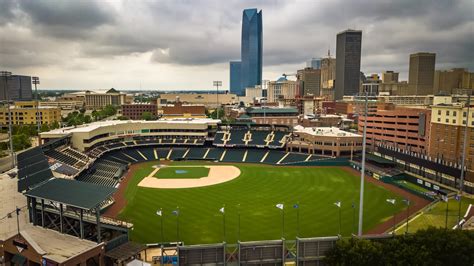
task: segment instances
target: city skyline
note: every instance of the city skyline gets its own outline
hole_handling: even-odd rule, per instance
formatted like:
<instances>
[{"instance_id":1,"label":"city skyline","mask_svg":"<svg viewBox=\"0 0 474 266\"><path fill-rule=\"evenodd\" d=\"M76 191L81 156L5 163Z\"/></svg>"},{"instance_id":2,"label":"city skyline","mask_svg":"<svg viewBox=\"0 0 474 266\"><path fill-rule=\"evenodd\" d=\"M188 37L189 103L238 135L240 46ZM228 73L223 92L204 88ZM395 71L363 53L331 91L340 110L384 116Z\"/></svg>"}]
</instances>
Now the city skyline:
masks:
<instances>
[{"instance_id":1,"label":"city skyline","mask_svg":"<svg viewBox=\"0 0 474 266\"><path fill-rule=\"evenodd\" d=\"M241 20L242 10L248 8L265 9L263 49L263 79L276 80L283 73L293 72L303 67L311 57L325 57L329 48L332 55L336 55L336 34L349 28L362 30L364 37L362 48L361 71L367 74L392 70L400 73L400 80L408 80L409 54L420 52L436 53L436 70L449 69L455 67L474 68L472 48L473 3L468 1L399 3L365 1L360 3L337 1L323 2L243 1L224 3L217 1L201 1L193 6L190 2L101 2L17 1L0 0L2 7L0 14L0 56L0 68L21 75L41 76L41 89L103 89L112 87L120 89L159 89L163 90L196 89L212 89L212 80L223 80L224 89L228 89L229 79L229 62L240 57Z\"/></svg>"}]
</instances>

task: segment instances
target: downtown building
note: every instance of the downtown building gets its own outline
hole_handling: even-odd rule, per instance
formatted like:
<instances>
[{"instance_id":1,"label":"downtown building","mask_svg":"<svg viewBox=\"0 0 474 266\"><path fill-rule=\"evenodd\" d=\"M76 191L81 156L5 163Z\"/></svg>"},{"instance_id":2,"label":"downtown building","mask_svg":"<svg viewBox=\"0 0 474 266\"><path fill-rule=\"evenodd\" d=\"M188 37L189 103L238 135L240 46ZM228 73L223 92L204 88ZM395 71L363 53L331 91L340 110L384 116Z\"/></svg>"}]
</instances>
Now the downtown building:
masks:
<instances>
[{"instance_id":1,"label":"downtown building","mask_svg":"<svg viewBox=\"0 0 474 266\"><path fill-rule=\"evenodd\" d=\"M336 61L336 69L335 92L334 96L335 100L341 100L345 96L352 96L358 94L360 86L360 75L361 51L362 31L358 30L350 30L350 29L337 34Z\"/></svg>"},{"instance_id":2,"label":"downtown building","mask_svg":"<svg viewBox=\"0 0 474 266\"><path fill-rule=\"evenodd\" d=\"M421 52L421 53L410 54L409 68L408 85L408 95L428 95L433 94L434 90L434 78L435 68L436 54L430 53Z\"/></svg>"},{"instance_id":3,"label":"downtown building","mask_svg":"<svg viewBox=\"0 0 474 266\"><path fill-rule=\"evenodd\" d=\"M246 88L253 87L257 85L261 85L262 79L262 60L263 46L262 11L255 9L246 9L243 11L242 22L241 49L241 61L232 61L230 64L230 92L243 97ZM238 85L240 79L240 88Z\"/></svg>"},{"instance_id":4,"label":"downtown building","mask_svg":"<svg viewBox=\"0 0 474 266\"><path fill-rule=\"evenodd\" d=\"M299 96L303 97L306 96L320 96L321 92L321 69L311 68L313 67L308 67L297 71L297 81L299 88Z\"/></svg>"},{"instance_id":5,"label":"downtown building","mask_svg":"<svg viewBox=\"0 0 474 266\"><path fill-rule=\"evenodd\" d=\"M8 100L13 101L27 101L32 100L32 82L30 76L18 75L12 75L6 79L4 78L0 78L0 101ZM7 91L7 86L9 87ZM7 84L8 81L8 85Z\"/></svg>"},{"instance_id":6,"label":"downtown building","mask_svg":"<svg viewBox=\"0 0 474 266\"><path fill-rule=\"evenodd\" d=\"M373 146L381 144L388 146L395 147L419 153L426 153L429 144L431 113L430 109L397 107L392 104L377 104L375 109L368 112L367 121L364 115L359 116L358 131L362 134L364 126L367 122L367 144Z\"/></svg>"}]
</instances>

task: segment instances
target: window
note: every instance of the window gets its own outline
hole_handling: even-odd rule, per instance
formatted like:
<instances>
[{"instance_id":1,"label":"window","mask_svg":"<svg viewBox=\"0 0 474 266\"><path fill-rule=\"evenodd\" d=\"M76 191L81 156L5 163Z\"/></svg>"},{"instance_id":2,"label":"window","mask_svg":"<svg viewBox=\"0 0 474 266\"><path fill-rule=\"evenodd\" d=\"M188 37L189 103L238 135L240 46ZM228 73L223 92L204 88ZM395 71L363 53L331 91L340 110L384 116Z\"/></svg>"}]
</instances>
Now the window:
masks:
<instances>
[{"instance_id":1,"label":"window","mask_svg":"<svg viewBox=\"0 0 474 266\"><path fill-rule=\"evenodd\" d=\"M454 120L453 118L452 123L454 123L455 125L456 121L455 118Z\"/></svg>"},{"instance_id":2,"label":"window","mask_svg":"<svg viewBox=\"0 0 474 266\"><path fill-rule=\"evenodd\" d=\"M449 119L446 119L445 122L448 123L449 123Z\"/></svg>"},{"instance_id":3,"label":"window","mask_svg":"<svg viewBox=\"0 0 474 266\"><path fill-rule=\"evenodd\" d=\"M438 110L438 115L441 115L441 110Z\"/></svg>"},{"instance_id":4,"label":"window","mask_svg":"<svg viewBox=\"0 0 474 266\"><path fill-rule=\"evenodd\" d=\"M450 111L448 109L446 112L447 117L448 116L450 115Z\"/></svg>"},{"instance_id":5,"label":"window","mask_svg":"<svg viewBox=\"0 0 474 266\"><path fill-rule=\"evenodd\" d=\"M463 117L467 117L467 112L463 112Z\"/></svg>"}]
</instances>

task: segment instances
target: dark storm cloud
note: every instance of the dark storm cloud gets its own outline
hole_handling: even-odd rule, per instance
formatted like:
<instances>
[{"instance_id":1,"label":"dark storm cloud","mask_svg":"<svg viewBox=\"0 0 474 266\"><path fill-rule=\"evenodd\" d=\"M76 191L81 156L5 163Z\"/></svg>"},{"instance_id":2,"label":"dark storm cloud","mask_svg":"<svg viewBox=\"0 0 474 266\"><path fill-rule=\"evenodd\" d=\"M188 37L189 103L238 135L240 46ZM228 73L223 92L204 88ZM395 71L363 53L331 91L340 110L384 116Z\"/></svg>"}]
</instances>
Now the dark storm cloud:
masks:
<instances>
[{"instance_id":1,"label":"dark storm cloud","mask_svg":"<svg viewBox=\"0 0 474 266\"><path fill-rule=\"evenodd\" d=\"M412 0L307 1L123 1L117 7L104 1L16 1L0 0L0 35L6 23L31 30L31 37L40 36L47 45L20 44L28 41L27 36L11 34L8 45L20 49L12 49L7 53L0 48L0 55L10 57L4 61L15 64L15 56L24 56L36 53L35 63L40 64L59 58L51 55L53 51L61 54L61 44L71 44L78 57L99 61L106 58L136 54L150 53L150 62L180 65L207 65L226 62L240 58L240 38L242 10L253 6L263 10L264 66L300 64L312 57L326 55L329 48L334 56L336 33L348 28L363 29L363 50L362 67L365 72L380 72L387 69L407 71L409 53L424 51L437 52L437 67L463 66L474 69L472 45L474 41L473 1ZM56 46L51 44L59 37L62 41Z\"/></svg>"}]
</instances>

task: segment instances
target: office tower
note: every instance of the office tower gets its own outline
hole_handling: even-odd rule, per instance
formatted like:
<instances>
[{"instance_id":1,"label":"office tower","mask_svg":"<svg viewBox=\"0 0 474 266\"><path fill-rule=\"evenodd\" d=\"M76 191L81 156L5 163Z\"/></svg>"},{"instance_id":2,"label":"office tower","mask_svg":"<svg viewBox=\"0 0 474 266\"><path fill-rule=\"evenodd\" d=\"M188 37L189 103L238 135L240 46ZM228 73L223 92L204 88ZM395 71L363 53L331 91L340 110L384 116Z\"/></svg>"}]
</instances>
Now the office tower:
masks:
<instances>
[{"instance_id":1,"label":"office tower","mask_svg":"<svg viewBox=\"0 0 474 266\"><path fill-rule=\"evenodd\" d=\"M464 77L469 77L472 73L463 68L454 68L450 70L436 70L434 76L434 94L442 93L453 94L462 94L467 92L472 89L472 84L471 86L469 80Z\"/></svg>"},{"instance_id":2,"label":"office tower","mask_svg":"<svg viewBox=\"0 0 474 266\"><path fill-rule=\"evenodd\" d=\"M300 87L300 95L303 96L320 96L321 92L321 69L316 69L314 68L308 67L304 69L302 69L297 71L297 81Z\"/></svg>"},{"instance_id":3,"label":"office tower","mask_svg":"<svg viewBox=\"0 0 474 266\"><path fill-rule=\"evenodd\" d=\"M321 67L321 63L322 59L320 58L314 58L310 59L307 63L307 67L316 69L320 69Z\"/></svg>"},{"instance_id":4,"label":"office tower","mask_svg":"<svg viewBox=\"0 0 474 266\"><path fill-rule=\"evenodd\" d=\"M360 80L361 47L362 31L349 29L338 34L337 36L336 59L336 70L335 93L335 100L341 100L344 95L355 95L359 92Z\"/></svg>"},{"instance_id":5,"label":"office tower","mask_svg":"<svg viewBox=\"0 0 474 266\"><path fill-rule=\"evenodd\" d=\"M32 100L32 85L30 76L17 75L13 75L8 78L8 96L10 100L15 101L25 101ZM7 100L6 81L4 77L0 77L0 101Z\"/></svg>"},{"instance_id":6,"label":"office tower","mask_svg":"<svg viewBox=\"0 0 474 266\"><path fill-rule=\"evenodd\" d=\"M229 83L230 92L234 94L241 95L242 95L243 92L245 88L241 88L241 62L239 61L231 61L230 64L230 85Z\"/></svg>"},{"instance_id":7,"label":"office tower","mask_svg":"<svg viewBox=\"0 0 474 266\"><path fill-rule=\"evenodd\" d=\"M241 56L241 94L242 96L246 87L253 87L256 85L261 85L262 79L262 11L258 12L257 9L245 9L243 12L242 23Z\"/></svg>"},{"instance_id":8,"label":"office tower","mask_svg":"<svg viewBox=\"0 0 474 266\"><path fill-rule=\"evenodd\" d=\"M398 72L390 71L386 71L382 73L382 83L396 83L398 82L399 74Z\"/></svg>"},{"instance_id":9,"label":"office tower","mask_svg":"<svg viewBox=\"0 0 474 266\"><path fill-rule=\"evenodd\" d=\"M423 52L421 53L411 54L410 57L409 70L409 74L408 81L410 94L415 95L428 95L433 94L434 90L434 77L435 67L436 53L427 53Z\"/></svg>"},{"instance_id":10,"label":"office tower","mask_svg":"<svg viewBox=\"0 0 474 266\"><path fill-rule=\"evenodd\" d=\"M334 58L329 57L327 58L323 58L321 61L321 96L323 96L327 98L327 100L333 100L334 98L334 90L336 75L336 59Z\"/></svg>"}]
</instances>

